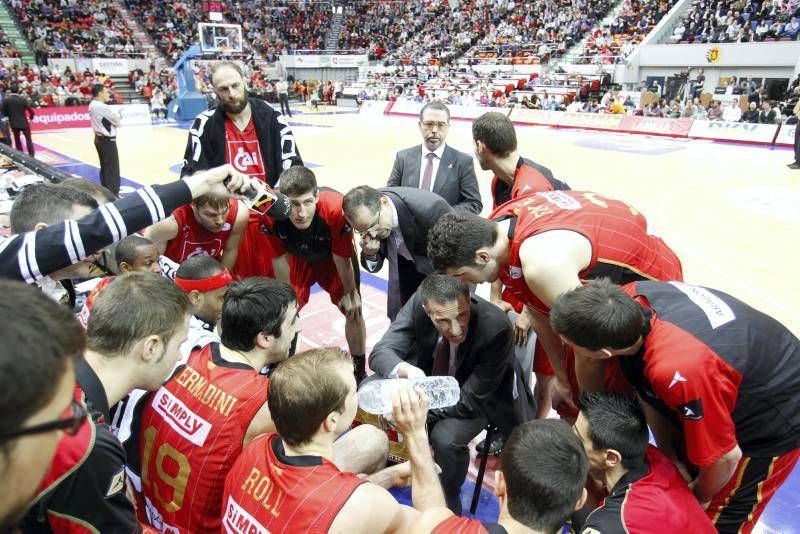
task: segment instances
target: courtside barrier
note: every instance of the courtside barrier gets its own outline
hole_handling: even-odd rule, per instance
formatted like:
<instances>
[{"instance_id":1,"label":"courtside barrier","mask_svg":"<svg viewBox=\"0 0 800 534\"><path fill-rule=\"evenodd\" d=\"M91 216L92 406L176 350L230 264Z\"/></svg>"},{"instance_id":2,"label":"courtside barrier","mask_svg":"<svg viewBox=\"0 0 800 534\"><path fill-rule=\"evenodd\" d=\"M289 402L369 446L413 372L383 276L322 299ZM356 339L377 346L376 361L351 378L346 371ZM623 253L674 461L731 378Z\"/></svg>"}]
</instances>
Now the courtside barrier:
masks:
<instances>
[{"instance_id":1,"label":"courtside barrier","mask_svg":"<svg viewBox=\"0 0 800 534\"><path fill-rule=\"evenodd\" d=\"M678 119L651 117L635 116L623 116L619 126L619 131L627 133L654 135L685 138L688 136L693 124L693 119Z\"/></svg>"},{"instance_id":2,"label":"courtside barrier","mask_svg":"<svg viewBox=\"0 0 800 534\"><path fill-rule=\"evenodd\" d=\"M122 126L139 125L151 125L150 107L146 104L128 104L126 105L115 105L109 106L120 115Z\"/></svg>"},{"instance_id":3,"label":"courtside barrier","mask_svg":"<svg viewBox=\"0 0 800 534\"><path fill-rule=\"evenodd\" d=\"M775 141L775 146L790 147L794 148L794 141L795 131L799 124L795 123L796 124L782 124L777 134Z\"/></svg>"},{"instance_id":4,"label":"courtside barrier","mask_svg":"<svg viewBox=\"0 0 800 534\"><path fill-rule=\"evenodd\" d=\"M689 133L689 137L695 139L702 139L732 141L741 143L773 145L778 131L779 125L746 123L722 121L694 121Z\"/></svg>"}]
</instances>

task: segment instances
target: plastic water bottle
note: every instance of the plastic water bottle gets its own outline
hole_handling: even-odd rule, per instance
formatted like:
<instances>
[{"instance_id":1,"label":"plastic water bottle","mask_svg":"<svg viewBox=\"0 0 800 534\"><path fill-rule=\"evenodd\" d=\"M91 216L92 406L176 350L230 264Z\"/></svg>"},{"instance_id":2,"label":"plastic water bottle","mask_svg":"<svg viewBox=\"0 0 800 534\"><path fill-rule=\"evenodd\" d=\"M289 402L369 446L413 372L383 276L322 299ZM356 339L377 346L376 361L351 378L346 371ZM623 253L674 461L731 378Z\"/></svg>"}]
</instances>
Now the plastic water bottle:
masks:
<instances>
[{"instance_id":1,"label":"plastic water bottle","mask_svg":"<svg viewBox=\"0 0 800 534\"><path fill-rule=\"evenodd\" d=\"M456 379L451 376L432 376L423 378L405 379L386 379L370 381L358 390L358 403L360 408L366 412L380 415L392 413L392 398L393 392L402 386L407 385L420 388L427 394L429 401L429 409L443 408L455 405L460 398L460 387Z\"/></svg>"},{"instance_id":2,"label":"plastic water bottle","mask_svg":"<svg viewBox=\"0 0 800 534\"><path fill-rule=\"evenodd\" d=\"M277 220L285 219L290 215L291 207L288 197L278 192L273 190L267 185L257 180L252 180L250 188L243 194L248 198L245 202L250 210L260 214L266 214ZM230 179L226 179L226 183Z\"/></svg>"}]
</instances>

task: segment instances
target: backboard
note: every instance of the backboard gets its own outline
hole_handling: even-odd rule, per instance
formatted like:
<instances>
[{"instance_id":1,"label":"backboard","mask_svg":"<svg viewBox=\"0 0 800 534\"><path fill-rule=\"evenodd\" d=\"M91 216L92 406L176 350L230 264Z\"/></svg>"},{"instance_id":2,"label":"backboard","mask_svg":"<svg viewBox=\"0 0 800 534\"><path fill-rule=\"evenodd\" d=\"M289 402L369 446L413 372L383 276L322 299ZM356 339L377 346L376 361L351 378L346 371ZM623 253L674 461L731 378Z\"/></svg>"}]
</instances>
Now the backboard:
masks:
<instances>
[{"instance_id":1,"label":"backboard","mask_svg":"<svg viewBox=\"0 0 800 534\"><path fill-rule=\"evenodd\" d=\"M220 53L223 54L231 54L242 53L242 30L240 25L232 24L204 23L198 23L200 45L204 54Z\"/></svg>"}]
</instances>

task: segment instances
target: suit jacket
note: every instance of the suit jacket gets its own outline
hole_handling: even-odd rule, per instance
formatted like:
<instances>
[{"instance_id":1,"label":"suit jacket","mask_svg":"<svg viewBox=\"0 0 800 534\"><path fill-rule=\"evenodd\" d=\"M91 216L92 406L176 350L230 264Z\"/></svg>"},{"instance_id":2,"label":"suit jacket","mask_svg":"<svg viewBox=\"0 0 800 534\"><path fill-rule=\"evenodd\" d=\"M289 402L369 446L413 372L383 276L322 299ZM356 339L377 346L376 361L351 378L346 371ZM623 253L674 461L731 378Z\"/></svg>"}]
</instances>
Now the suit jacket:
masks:
<instances>
[{"instance_id":1,"label":"suit jacket","mask_svg":"<svg viewBox=\"0 0 800 534\"><path fill-rule=\"evenodd\" d=\"M473 157L446 145L433 184L432 191L442 197L453 209L479 214L482 209L481 197L473 163ZM404 186L402 187L420 188L422 145L417 146L402 150L397 153L393 168L387 183L387 187Z\"/></svg>"},{"instance_id":2,"label":"suit jacket","mask_svg":"<svg viewBox=\"0 0 800 534\"><path fill-rule=\"evenodd\" d=\"M466 339L458 347L455 365L455 377L461 386L461 398L456 406L445 409L445 417L469 418L484 415L508 434L514 427L535 417L535 401L530 390L523 382L523 372L515 355L513 340L513 327L504 312L498 307L476 296L470 296L470 319ZM370 354L369 365L380 376L386 378L397 364L405 361L419 368L429 375L433 366L433 354L439 338L439 333L422 307L422 299L418 290L402 308L396 319Z\"/></svg>"},{"instance_id":3,"label":"suit jacket","mask_svg":"<svg viewBox=\"0 0 800 534\"><path fill-rule=\"evenodd\" d=\"M391 200L397 212L400 230L405 244L413 258L413 265L400 257L398 263L398 286L393 286L390 275L389 291L402 296L400 304L404 303L416 289L424 276L435 272L433 264L427 256L427 233L442 215L454 211L439 195L428 191L405 187L387 187L379 190ZM367 263L363 251L361 255L361 264L365 270L372 273L379 272L387 255L387 242L390 237L381 241L381 247L372 267ZM390 306L387 310L387 315L393 320L400 308L399 305Z\"/></svg>"}]
</instances>

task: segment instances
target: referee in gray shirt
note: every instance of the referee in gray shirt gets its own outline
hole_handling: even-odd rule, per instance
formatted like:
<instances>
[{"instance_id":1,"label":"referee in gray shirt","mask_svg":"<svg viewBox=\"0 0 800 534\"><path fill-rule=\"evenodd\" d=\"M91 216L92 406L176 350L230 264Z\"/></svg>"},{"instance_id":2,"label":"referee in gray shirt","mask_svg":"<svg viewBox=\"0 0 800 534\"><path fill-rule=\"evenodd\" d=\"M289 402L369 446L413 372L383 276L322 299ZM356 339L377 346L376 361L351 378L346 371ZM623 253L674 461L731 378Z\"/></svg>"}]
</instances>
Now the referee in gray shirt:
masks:
<instances>
[{"instance_id":1,"label":"referee in gray shirt","mask_svg":"<svg viewBox=\"0 0 800 534\"><path fill-rule=\"evenodd\" d=\"M110 97L108 90L103 84L93 84L92 89L92 100L89 106L89 110L92 128L95 135L94 143L97 150L100 162L100 183L118 196L120 188L120 172L119 159L116 141L116 130L120 125L120 116L107 103Z\"/></svg>"}]
</instances>

